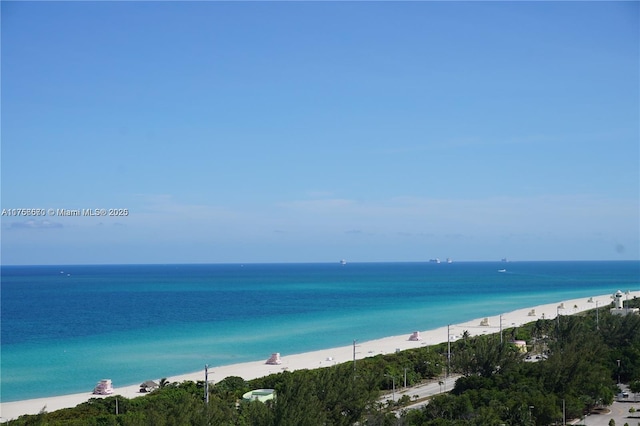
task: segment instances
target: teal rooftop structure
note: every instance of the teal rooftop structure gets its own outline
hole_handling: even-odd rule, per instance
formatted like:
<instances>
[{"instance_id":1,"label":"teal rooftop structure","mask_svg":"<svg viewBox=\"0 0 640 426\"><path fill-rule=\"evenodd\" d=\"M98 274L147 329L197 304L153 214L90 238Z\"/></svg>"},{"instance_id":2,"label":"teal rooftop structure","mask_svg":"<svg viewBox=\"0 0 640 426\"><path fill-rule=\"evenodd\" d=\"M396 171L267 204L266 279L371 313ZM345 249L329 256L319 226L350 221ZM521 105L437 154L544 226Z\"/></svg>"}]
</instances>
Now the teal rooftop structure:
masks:
<instances>
[{"instance_id":1,"label":"teal rooftop structure","mask_svg":"<svg viewBox=\"0 0 640 426\"><path fill-rule=\"evenodd\" d=\"M256 400L264 403L269 400L275 399L275 389L258 389L247 392L243 396L243 400L252 401Z\"/></svg>"}]
</instances>

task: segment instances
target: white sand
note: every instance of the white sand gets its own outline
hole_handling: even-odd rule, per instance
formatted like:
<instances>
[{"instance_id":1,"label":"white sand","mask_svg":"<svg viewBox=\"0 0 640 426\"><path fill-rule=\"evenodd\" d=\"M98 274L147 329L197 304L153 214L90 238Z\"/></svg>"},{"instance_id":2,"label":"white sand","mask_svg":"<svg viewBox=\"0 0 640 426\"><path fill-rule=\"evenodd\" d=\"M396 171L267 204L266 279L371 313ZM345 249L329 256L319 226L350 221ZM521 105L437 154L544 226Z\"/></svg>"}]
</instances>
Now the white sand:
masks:
<instances>
[{"instance_id":1,"label":"white sand","mask_svg":"<svg viewBox=\"0 0 640 426\"><path fill-rule=\"evenodd\" d=\"M217 382L229 376L237 376L250 380L286 370L310 369L328 366L353 360L353 345L293 355L281 354L282 365L268 365L264 363L270 354L265 354L265 360L217 367L209 367L209 382ZM575 299L517 310L502 315L502 325L504 329L517 326L543 318L548 319L556 318L557 314L568 315L596 308L596 303L603 309L610 309L612 300L609 294L595 297ZM414 341L407 340L414 330L407 330L407 334L363 342L356 342L356 359L378 355L392 353L396 351L447 342L447 326L436 329L420 332L422 340ZM25 414L36 414L43 410L50 412L64 408L73 407L95 396L89 392L83 393L34 399L12 402L0 403L0 421L6 421ZM500 332L500 315L487 318L489 325L480 325L484 318L449 326L451 341L458 339L465 330L472 336ZM202 370L193 373L167 378L172 382L193 381L204 380L204 365ZM139 385L116 388L114 395L121 395L128 398L138 397L145 394L139 393ZM629 298L640 297L640 290L629 294ZM141 378L140 383L147 379Z\"/></svg>"}]
</instances>

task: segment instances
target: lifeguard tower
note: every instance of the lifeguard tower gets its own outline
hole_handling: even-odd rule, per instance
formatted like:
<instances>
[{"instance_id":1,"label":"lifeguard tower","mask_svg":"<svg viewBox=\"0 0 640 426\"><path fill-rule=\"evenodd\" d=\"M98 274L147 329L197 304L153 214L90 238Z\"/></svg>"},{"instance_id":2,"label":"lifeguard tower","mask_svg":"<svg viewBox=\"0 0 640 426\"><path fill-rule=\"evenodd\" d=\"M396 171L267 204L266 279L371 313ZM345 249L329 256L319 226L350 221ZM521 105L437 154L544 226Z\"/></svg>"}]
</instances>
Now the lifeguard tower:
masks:
<instances>
[{"instance_id":1,"label":"lifeguard tower","mask_svg":"<svg viewBox=\"0 0 640 426\"><path fill-rule=\"evenodd\" d=\"M625 316L631 314L636 314L640 311L638 308L634 308L624 307L624 302L623 298L625 294L628 295L628 293L623 293L619 290L611 296L614 301L614 307L610 309L611 314L622 316ZM628 300L627 303L628 306Z\"/></svg>"},{"instance_id":2,"label":"lifeguard tower","mask_svg":"<svg viewBox=\"0 0 640 426\"><path fill-rule=\"evenodd\" d=\"M266 361L266 364L273 365L280 365L282 362L280 357L280 353L272 353L271 357Z\"/></svg>"}]
</instances>

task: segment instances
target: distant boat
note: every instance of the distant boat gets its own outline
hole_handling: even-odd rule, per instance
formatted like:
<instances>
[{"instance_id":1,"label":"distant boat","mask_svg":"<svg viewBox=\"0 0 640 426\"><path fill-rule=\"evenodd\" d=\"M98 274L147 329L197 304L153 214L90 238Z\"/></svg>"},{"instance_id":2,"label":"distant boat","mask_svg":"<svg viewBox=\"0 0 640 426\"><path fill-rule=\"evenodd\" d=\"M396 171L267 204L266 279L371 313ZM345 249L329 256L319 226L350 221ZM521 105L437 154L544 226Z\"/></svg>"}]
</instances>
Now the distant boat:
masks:
<instances>
[{"instance_id":1,"label":"distant boat","mask_svg":"<svg viewBox=\"0 0 640 426\"><path fill-rule=\"evenodd\" d=\"M501 261L504 262L508 262L508 259L506 258L502 258Z\"/></svg>"},{"instance_id":2,"label":"distant boat","mask_svg":"<svg viewBox=\"0 0 640 426\"><path fill-rule=\"evenodd\" d=\"M434 258L436 259L430 259L429 262L434 263L438 263L438 264L440 263L440 259L438 258Z\"/></svg>"},{"instance_id":3,"label":"distant boat","mask_svg":"<svg viewBox=\"0 0 640 426\"><path fill-rule=\"evenodd\" d=\"M507 272L506 271L506 269L499 269L498 272L503 273Z\"/></svg>"},{"instance_id":4,"label":"distant boat","mask_svg":"<svg viewBox=\"0 0 640 426\"><path fill-rule=\"evenodd\" d=\"M340 260L340 264L342 265L346 265L346 263L347 263L345 259L341 259L343 260Z\"/></svg>"},{"instance_id":5,"label":"distant boat","mask_svg":"<svg viewBox=\"0 0 640 426\"><path fill-rule=\"evenodd\" d=\"M446 260L446 264L447 263L449 264L453 262L451 258L448 257Z\"/></svg>"}]
</instances>

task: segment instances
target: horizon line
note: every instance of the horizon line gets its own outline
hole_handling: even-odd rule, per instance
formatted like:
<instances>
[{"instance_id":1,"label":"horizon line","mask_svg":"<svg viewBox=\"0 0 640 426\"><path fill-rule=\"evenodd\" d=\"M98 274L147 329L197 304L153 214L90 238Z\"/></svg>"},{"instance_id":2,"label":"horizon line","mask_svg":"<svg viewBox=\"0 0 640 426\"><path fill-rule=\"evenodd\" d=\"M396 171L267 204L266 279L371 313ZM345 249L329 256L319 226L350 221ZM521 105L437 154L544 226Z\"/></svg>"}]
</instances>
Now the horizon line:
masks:
<instances>
[{"instance_id":1,"label":"horizon line","mask_svg":"<svg viewBox=\"0 0 640 426\"><path fill-rule=\"evenodd\" d=\"M438 264L445 265L457 263L498 263L502 264L509 263L559 262L640 262L640 259L560 259L516 260L505 259L489 260L452 260L451 262L443 261L436 263L429 260L407 260L359 261L348 261L342 264L340 260L332 261L282 261L262 262L258 261L242 262L238 261L226 262L182 262L128 263L72 263L28 264L24 263L8 264L0 264L0 267L25 267L80 266L162 266L217 265L237 265L241 266L248 265L329 265L334 264L344 266L351 264L399 264L403 263L410 264Z\"/></svg>"}]
</instances>

